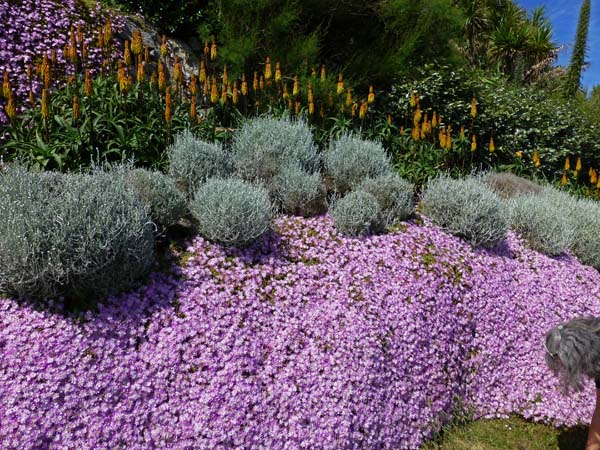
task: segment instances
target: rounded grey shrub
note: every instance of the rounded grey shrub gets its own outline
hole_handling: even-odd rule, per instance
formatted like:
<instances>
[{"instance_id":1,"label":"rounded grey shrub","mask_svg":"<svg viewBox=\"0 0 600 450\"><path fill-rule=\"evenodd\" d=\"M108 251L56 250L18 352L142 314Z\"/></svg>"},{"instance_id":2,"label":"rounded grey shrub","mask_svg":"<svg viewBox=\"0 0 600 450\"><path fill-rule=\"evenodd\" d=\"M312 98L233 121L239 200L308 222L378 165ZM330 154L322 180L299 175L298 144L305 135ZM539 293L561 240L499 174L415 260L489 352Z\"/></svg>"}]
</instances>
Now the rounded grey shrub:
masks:
<instances>
[{"instance_id":1,"label":"rounded grey shrub","mask_svg":"<svg viewBox=\"0 0 600 450\"><path fill-rule=\"evenodd\" d=\"M482 181L495 191L498 196L505 199L511 198L525 194L534 194L541 193L543 188L540 184L525 178L510 173L500 172L489 172L481 176Z\"/></svg>"},{"instance_id":2,"label":"rounded grey shrub","mask_svg":"<svg viewBox=\"0 0 600 450\"><path fill-rule=\"evenodd\" d=\"M301 120L276 119L267 117L259 117L247 121L233 137L232 150L232 157L236 173L242 178L249 181L259 181L268 182L280 172L282 168L292 164L298 164L305 172L312 173L319 170L320 160L309 125Z\"/></svg>"},{"instance_id":3,"label":"rounded grey shrub","mask_svg":"<svg viewBox=\"0 0 600 450\"><path fill-rule=\"evenodd\" d=\"M270 187L272 193L281 209L285 213L307 217L322 213L326 206L326 193L323 186L320 174L316 172L312 174L307 172L296 164L290 164L282 168L281 172L274 177Z\"/></svg>"},{"instance_id":4,"label":"rounded grey shrub","mask_svg":"<svg viewBox=\"0 0 600 450\"><path fill-rule=\"evenodd\" d=\"M221 243L227 246L244 246L250 244L258 239L269 230L273 214L273 209L267 188L238 179L231 178L229 179L210 179L198 189L190 205L190 210L198 222L198 231L200 235L209 240Z\"/></svg>"},{"instance_id":5,"label":"rounded grey shrub","mask_svg":"<svg viewBox=\"0 0 600 450\"><path fill-rule=\"evenodd\" d=\"M187 214L187 204L184 194L178 189L173 179L159 172L142 169L135 169L128 172L126 176L126 180L134 189L139 198L149 207L151 220L156 224L159 229L165 229L173 225L181 218Z\"/></svg>"},{"instance_id":6,"label":"rounded grey shrub","mask_svg":"<svg viewBox=\"0 0 600 450\"><path fill-rule=\"evenodd\" d=\"M574 238L574 225L571 216L565 213L564 205L575 201L567 195L552 188L546 188L539 194L520 195L511 199L507 202L510 214L510 227L523 237L529 246L533 249L551 256L560 254L569 249Z\"/></svg>"},{"instance_id":7,"label":"rounded grey shrub","mask_svg":"<svg viewBox=\"0 0 600 450\"><path fill-rule=\"evenodd\" d=\"M347 236L364 236L381 230L381 209L377 200L373 195L361 190L351 192L335 202L332 206L330 213L339 232Z\"/></svg>"},{"instance_id":8,"label":"rounded grey shrub","mask_svg":"<svg viewBox=\"0 0 600 450\"><path fill-rule=\"evenodd\" d=\"M22 168L15 168L0 174L0 191L4 193L0 199L0 291L16 296L39 297L63 294L70 298L87 303L93 299L131 287L142 276L147 273L154 261L154 249L153 226L149 219L147 209L123 179L122 175L97 170L91 173L59 176L29 172Z\"/></svg>"},{"instance_id":9,"label":"rounded grey shrub","mask_svg":"<svg viewBox=\"0 0 600 450\"><path fill-rule=\"evenodd\" d=\"M585 199L579 199L572 202L570 208L566 208L564 213L572 218L575 234L571 247L572 252L582 263L593 267L600 270L600 205L597 201Z\"/></svg>"},{"instance_id":10,"label":"rounded grey shrub","mask_svg":"<svg viewBox=\"0 0 600 450\"><path fill-rule=\"evenodd\" d=\"M220 143L211 143L203 141L194 136L190 130L184 130L176 135L173 143L168 150L169 167L168 172L176 181L181 188L190 195L203 183L209 178L228 176L232 171L232 166L230 156Z\"/></svg>"},{"instance_id":11,"label":"rounded grey shrub","mask_svg":"<svg viewBox=\"0 0 600 450\"><path fill-rule=\"evenodd\" d=\"M393 172L374 178L367 178L359 185L359 189L372 194L377 200L381 208L381 214L383 225L386 227L391 226L400 221L406 220L414 211L414 185Z\"/></svg>"},{"instance_id":12,"label":"rounded grey shrub","mask_svg":"<svg viewBox=\"0 0 600 450\"><path fill-rule=\"evenodd\" d=\"M492 246L505 238L509 226L508 209L494 192L475 177L456 180L447 175L440 175L428 183L421 197L420 209L423 214L431 219L433 223L451 233L461 237L475 245Z\"/></svg>"},{"instance_id":13,"label":"rounded grey shrub","mask_svg":"<svg viewBox=\"0 0 600 450\"><path fill-rule=\"evenodd\" d=\"M391 172L391 165L390 160L384 148L379 142L364 140L352 134L345 134L329 142L329 147L322 157L326 173L331 179L335 190L342 193L347 192L367 178L374 178Z\"/></svg>"}]
</instances>

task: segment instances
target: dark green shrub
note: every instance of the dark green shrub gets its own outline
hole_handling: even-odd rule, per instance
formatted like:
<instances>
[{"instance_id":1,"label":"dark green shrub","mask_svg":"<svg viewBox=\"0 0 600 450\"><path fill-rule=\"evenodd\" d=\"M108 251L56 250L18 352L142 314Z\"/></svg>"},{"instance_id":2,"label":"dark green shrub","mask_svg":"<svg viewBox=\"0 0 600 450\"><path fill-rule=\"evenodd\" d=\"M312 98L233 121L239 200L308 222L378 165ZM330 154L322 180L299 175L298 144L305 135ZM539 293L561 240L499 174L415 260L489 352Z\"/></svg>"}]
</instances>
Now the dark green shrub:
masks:
<instances>
[{"instance_id":1,"label":"dark green shrub","mask_svg":"<svg viewBox=\"0 0 600 450\"><path fill-rule=\"evenodd\" d=\"M173 225L181 218L187 214L187 206L185 197L181 191L177 189L175 182L173 179L159 172L142 169L135 169L128 172L126 175L127 182L132 185L139 198L148 206L151 218L161 232Z\"/></svg>"},{"instance_id":2,"label":"dark green shrub","mask_svg":"<svg viewBox=\"0 0 600 450\"><path fill-rule=\"evenodd\" d=\"M360 137L350 134L345 134L331 141L330 145L323 157L325 171L332 181L334 190L344 193L361 183L364 179L380 176L391 172L390 160L385 150L380 143L361 139Z\"/></svg>"},{"instance_id":3,"label":"dark green shrub","mask_svg":"<svg viewBox=\"0 0 600 450\"><path fill-rule=\"evenodd\" d=\"M319 173L317 172L310 174L297 165L293 164L284 167L279 174L275 176L270 187L272 193L283 212L290 214L307 217L319 214L326 211L326 193Z\"/></svg>"},{"instance_id":4,"label":"dark green shrub","mask_svg":"<svg viewBox=\"0 0 600 450\"><path fill-rule=\"evenodd\" d=\"M361 190L351 192L335 202L330 210L330 213L339 232L347 236L363 236L382 230L381 215L381 208L377 200L373 195Z\"/></svg>"},{"instance_id":5,"label":"dark green shrub","mask_svg":"<svg viewBox=\"0 0 600 450\"><path fill-rule=\"evenodd\" d=\"M220 143L212 143L206 142L198 138L189 130L184 130L176 135L174 142L168 149L169 170L169 175L175 179L182 189L183 189L191 196L201 184L211 177L221 177L228 176L232 169L230 157L223 147Z\"/></svg>"},{"instance_id":6,"label":"dark green shrub","mask_svg":"<svg viewBox=\"0 0 600 450\"><path fill-rule=\"evenodd\" d=\"M261 117L248 120L234 136L232 145L233 161L236 173L241 177L249 181L261 181L268 182L281 171L283 167L293 164L297 165L308 173L313 173L319 169L319 157L310 128L304 121L299 120L277 119L266 117Z\"/></svg>"},{"instance_id":7,"label":"dark green shrub","mask_svg":"<svg viewBox=\"0 0 600 450\"><path fill-rule=\"evenodd\" d=\"M511 173L503 172L490 172L482 177L482 181L492 189L500 198L507 199L526 194L537 194L542 192L543 187L537 183L526 178L521 177Z\"/></svg>"},{"instance_id":8,"label":"dark green shrub","mask_svg":"<svg viewBox=\"0 0 600 450\"><path fill-rule=\"evenodd\" d=\"M405 220L414 212L414 188L413 184L405 180L396 174L391 173L374 178L367 178L359 185L359 189L371 194L376 198L381 208L381 215L384 226L388 227L400 221Z\"/></svg>"},{"instance_id":9,"label":"dark green shrub","mask_svg":"<svg viewBox=\"0 0 600 450\"><path fill-rule=\"evenodd\" d=\"M258 239L269 230L273 214L273 209L267 189L261 186L238 179L210 179L199 187L190 205L191 211L198 223L198 231L200 235L209 240L221 243L227 246L244 246L250 244Z\"/></svg>"},{"instance_id":10,"label":"dark green shrub","mask_svg":"<svg viewBox=\"0 0 600 450\"><path fill-rule=\"evenodd\" d=\"M77 306L86 305L93 299L131 287L141 277L148 272L154 261L154 239L147 209L123 179L123 175L96 170L88 174L66 175L31 173L19 167L0 173L0 189L3 193L0 202L0 291L16 296L39 297L63 294Z\"/></svg>"},{"instance_id":11,"label":"dark green shrub","mask_svg":"<svg viewBox=\"0 0 600 450\"><path fill-rule=\"evenodd\" d=\"M475 245L492 246L505 238L509 225L507 208L493 191L481 182L478 177L469 177L462 179L452 179L448 175L442 174L429 182L422 194L420 205L420 211L429 218L433 223L449 232L465 239Z\"/></svg>"}]
</instances>

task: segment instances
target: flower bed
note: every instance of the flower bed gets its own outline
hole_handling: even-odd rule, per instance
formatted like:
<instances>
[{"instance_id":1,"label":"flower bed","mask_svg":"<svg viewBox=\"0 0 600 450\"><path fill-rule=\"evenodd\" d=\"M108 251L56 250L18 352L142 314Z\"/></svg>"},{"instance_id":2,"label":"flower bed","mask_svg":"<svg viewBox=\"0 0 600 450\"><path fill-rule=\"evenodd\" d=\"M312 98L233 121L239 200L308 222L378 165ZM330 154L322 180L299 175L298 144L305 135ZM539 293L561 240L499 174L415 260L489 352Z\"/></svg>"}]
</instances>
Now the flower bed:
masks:
<instances>
[{"instance_id":1,"label":"flower bed","mask_svg":"<svg viewBox=\"0 0 600 450\"><path fill-rule=\"evenodd\" d=\"M501 249L479 251L429 225L408 224L405 231L362 239L343 239L334 231L329 218L304 219L284 217L276 220L279 236L267 238L248 250L228 250L195 238L171 275L156 274L146 288L112 299L80 318L44 311L3 298L0 305L0 448L323 448L416 448L449 418L459 396L476 409L476 415L494 416L516 411L533 418L571 424L589 418L593 402L584 394L568 399L557 392L556 383L544 366L541 336L555 322L583 312L597 312L598 273L568 258L553 260L523 248L513 234Z\"/></svg>"}]
</instances>

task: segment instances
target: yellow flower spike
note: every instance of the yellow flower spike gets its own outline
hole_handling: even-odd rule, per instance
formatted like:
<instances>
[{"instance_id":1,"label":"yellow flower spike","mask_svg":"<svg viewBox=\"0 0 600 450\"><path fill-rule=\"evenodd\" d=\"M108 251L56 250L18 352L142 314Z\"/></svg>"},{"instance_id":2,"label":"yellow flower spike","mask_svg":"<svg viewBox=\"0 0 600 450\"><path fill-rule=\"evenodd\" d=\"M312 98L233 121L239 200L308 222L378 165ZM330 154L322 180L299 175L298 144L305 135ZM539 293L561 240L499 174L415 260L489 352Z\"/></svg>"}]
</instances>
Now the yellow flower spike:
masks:
<instances>
[{"instance_id":1,"label":"yellow flower spike","mask_svg":"<svg viewBox=\"0 0 600 450\"><path fill-rule=\"evenodd\" d=\"M9 78L9 74L7 70L4 71L3 82L3 86L2 93L4 98L8 98L11 92L11 86Z\"/></svg>"},{"instance_id":2,"label":"yellow flower spike","mask_svg":"<svg viewBox=\"0 0 600 450\"><path fill-rule=\"evenodd\" d=\"M259 88L261 91L264 90L265 86L265 82L264 77L262 74L259 79Z\"/></svg>"},{"instance_id":3,"label":"yellow flower spike","mask_svg":"<svg viewBox=\"0 0 600 450\"><path fill-rule=\"evenodd\" d=\"M125 71L124 64L122 61L118 61L118 63L117 76L119 85L119 89L121 93L125 92L125 91L127 87L127 83Z\"/></svg>"},{"instance_id":4,"label":"yellow flower spike","mask_svg":"<svg viewBox=\"0 0 600 450\"><path fill-rule=\"evenodd\" d=\"M162 41L160 49L160 54L163 58L167 56L168 52L166 35L164 33L162 36Z\"/></svg>"},{"instance_id":5,"label":"yellow flower spike","mask_svg":"<svg viewBox=\"0 0 600 450\"><path fill-rule=\"evenodd\" d=\"M258 75L257 71L254 72L253 85L253 89L255 92L258 91L259 86Z\"/></svg>"},{"instance_id":6,"label":"yellow flower spike","mask_svg":"<svg viewBox=\"0 0 600 450\"><path fill-rule=\"evenodd\" d=\"M207 77L206 68L205 64L203 60L201 60L200 63L199 72L198 77L200 82L203 83L206 81Z\"/></svg>"},{"instance_id":7,"label":"yellow flower spike","mask_svg":"<svg viewBox=\"0 0 600 450\"><path fill-rule=\"evenodd\" d=\"M422 114L420 108L418 107L415 111L413 118L413 121L414 125L418 125L420 123L422 116Z\"/></svg>"},{"instance_id":8,"label":"yellow flower spike","mask_svg":"<svg viewBox=\"0 0 600 450\"><path fill-rule=\"evenodd\" d=\"M216 77L212 78L211 90L211 94L210 99L211 103L215 104L218 102L219 96L217 84Z\"/></svg>"},{"instance_id":9,"label":"yellow flower spike","mask_svg":"<svg viewBox=\"0 0 600 450\"><path fill-rule=\"evenodd\" d=\"M49 115L50 108L49 93L48 89L44 88L42 91L41 112L42 118L47 119Z\"/></svg>"},{"instance_id":10,"label":"yellow flower spike","mask_svg":"<svg viewBox=\"0 0 600 450\"><path fill-rule=\"evenodd\" d=\"M104 35L103 37L104 45L108 47L110 46L112 38L112 24L109 18L105 23L103 31Z\"/></svg>"},{"instance_id":11,"label":"yellow flower spike","mask_svg":"<svg viewBox=\"0 0 600 450\"><path fill-rule=\"evenodd\" d=\"M210 78L211 77L207 78L203 84L203 93L206 97L207 96L210 94L211 88Z\"/></svg>"},{"instance_id":12,"label":"yellow flower spike","mask_svg":"<svg viewBox=\"0 0 600 450\"><path fill-rule=\"evenodd\" d=\"M210 51L210 57L211 61L217 60L216 59L218 54L217 49L216 41L214 37L213 38Z\"/></svg>"},{"instance_id":13,"label":"yellow flower spike","mask_svg":"<svg viewBox=\"0 0 600 450\"><path fill-rule=\"evenodd\" d=\"M72 26L71 25L70 32L70 40L69 44L68 53L69 58L74 65L77 61L77 46L74 27Z\"/></svg>"},{"instance_id":14,"label":"yellow flower spike","mask_svg":"<svg viewBox=\"0 0 600 450\"><path fill-rule=\"evenodd\" d=\"M190 121L193 122L195 121L197 116L196 97L194 96L192 96L190 100Z\"/></svg>"},{"instance_id":15,"label":"yellow flower spike","mask_svg":"<svg viewBox=\"0 0 600 450\"><path fill-rule=\"evenodd\" d=\"M452 148L452 139L450 130L448 130L446 137L446 150L450 151Z\"/></svg>"},{"instance_id":16,"label":"yellow flower spike","mask_svg":"<svg viewBox=\"0 0 600 450\"><path fill-rule=\"evenodd\" d=\"M166 77L164 68L164 64L160 60L158 63L158 87L160 91L164 91L166 87Z\"/></svg>"},{"instance_id":17,"label":"yellow flower spike","mask_svg":"<svg viewBox=\"0 0 600 450\"><path fill-rule=\"evenodd\" d=\"M320 72L320 78L322 82L326 81L326 69L325 64L322 64Z\"/></svg>"},{"instance_id":18,"label":"yellow flower spike","mask_svg":"<svg viewBox=\"0 0 600 450\"><path fill-rule=\"evenodd\" d=\"M307 91L307 101L310 103L314 102L313 90L311 81L309 81L309 83Z\"/></svg>"},{"instance_id":19,"label":"yellow flower spike","mask_svg":"<svg viewBox=\"0 0 600 450\"><path fill-rule=\"evenodd\" d=\"M275 76L275 80L278 84L281 81L282 77L281 71L280 62L276 62Z\"/></svg>"},{"instance_id":20,"label":"yellow flower spike","mask_svg":"<svg viewBox=\"0 0 600 450\"><path fill-rule=\"evenodd\" d=\"M576 167L576 171L580 171L582 168L582 162L580 157L577 158Z\"/></svg>"},{"instance_id":21,"label":"yellow flower spike","mask_svg":"<svg viewBox=\"0 0 600 450\"><path fill-rule=\"evenodd\" d=\"M477 114L477 103L475 97L473 97L471 103L471 109L470 113L473 118L475 118Z\"/></svg>"},{"instance_id":22,"label":"yellow flower spike","mask_svg":"<svg viewBox=\"0 0 600 450\"><path fill-rule=\"evenodd\" d=\"M225 86L227 84L229 80L228 79L228 74L227 65L224 65L222 76L222 82Z\"/></svg>"},{"instance_id":23,"label":"yellow flower spike","mask_svg":"<svg viewBox=\"0 0 600 450\"><path fill-rule=\"evenodd\" d=\"M434 110L431 122L433 128L436 128L438 125L438 121L437 114Z\"/></svg>"},{"instance_id":24,"label":"yellow flower spike","mask_svg":"<svg viewBox=\"0 0 600 450\"><path fill-rule=\"evenodd\" d=\"M130 48L129 41L125 39L124 46L124 52L123 56L125 64L129 67L133 62L131 53Z\"/></svg>"},{"instance_id":25,"label":"yellow flower spike","mask_svg":"<svg viewBox=\"0 0 600 450\"><path fill-rule=\"evenodd\" d=\"M416 98L415 91L411 91L410 100L410 106L414 108L416 105Z\"/></svg>"},{"instance_id":26,"label":"yellow flower spike","mask_svg":"<svg viewBox=\"0 0 600 450\"><path fill-rule=\"evenodd\" d=\"M172 109L172 100L171 91L169 88L166 93L165 104L165 119L167 123L171 123Z\"/></svg>"},{"instance_id":27,"label":"yellow flower spike","mask_svg":"<svg viewBox=\"0 0 600 450\"><path fill-rule=\"evenodd\" d=\"M596 184L598 180L598 178L596 170L592 170L592 174L590 176L590 183L592 184Z\"/></svg>"},{"instance_id":28,"label":"yellow flower spike","mask_svg":"<svg viewBox=\"0 0 600 450\"><path fill-rule=\"evenodd\" d=\"M563 174L561 181L561 184L564 186L566 186L568 183L567 173L566 170Z\"/></svg>"},{"instance_id":29,"label":"yellow flower spike","mask_svg":"<svg viewBox=\"0 0 600 450\"><path fill-rule=\"evenodd\" d=\"M224 104L228 103L227 102L228 97L227 92L227 86L226 84L222 84L221 89L221 102Z\"/></svg>"},{"instance_id":30,"label":"yellow flower spike","mask_svg":"<svg viewBox=\"0 0 600 450\"><path fill-rule=\"evenodd\" d=\"M575 179L577 179L579 174L579 171L578 170L574 170L573 175Z\"/></svg>"},{"instance_id":31,"label":"yellow flower spike","mask_svg":"<svg viewBox=\"0 0 600 450\"><path fill-rule=\"evenodd\" d=\"M232 103L235 105L237 105L239 101L238 87L238 83L237 80L234 80L233 85L232 99Z\"/></svg>"},{"instance_id":32,"label":"yellow flower spike","mask_svg":"<svg viewBox=\"0 0 600 450\"><path fill-rule=\"evenodd\" d=\"M494 142L493 137L490 137L489 149L490 153L493 153L495 150L495 146Z\"/></svg>"},{"instance_id":33,"label":"yellow flower spike","mask_svg":"<svg viewBox=\"0 0 600 450\"><path fill-rule=\"evenodd\" d=\"M411 135L413 141L418 142L420 138L420 134L419 125L417 124L413 127Z\"/></svg>"},{"instance_id":34,"label":"yellow flower spike","mask_svg":"<svg viewBox=\"0 0 600 450\"><path fill-rule=\"evenodd\" d=\"M300 110L301 104L299 100L296 100L295 103L295 109L294 111L296 116L298 116L300 112Z\"/></svg>"},{"instance_id":35,"label":"yellow flower spike","mask_svg":"<svg viewBox=\"0 0 600 450\"><path fill-rule=\"evenodd\" d=\"M73 117L76 121L79 118L80 114L80 108L78 96L73 96L72 108L73 110Z\"/></svg>"},{"instance_id":36,"label":"yellow flower spike","mask_svg":"<svg viewBox=\"0 0 600 450\"><path fill-rule=\"evenodd\" d=\"M442 129L439 134L439 143L441 148L445 148L446 146L446 133L445 129Z\"/></svg>"},{"instance_id":37,"label":"yellow flower spike","mask_svg":"<svg viewBox=\"0 0 600 450\"><path fill-rule=\"evenodd\" d=\"M272 74L270 58L267 55L266 60L265 68L264 72L264 76L266 80L270 80L272 76Z\"/></svg>"},{"instance_id":38,"label":"yellow flower spike","mask_svg":"<svg viewBox=\"0 0 600 450\"><path fill-rule=\"evenodd\" d=\"M283 86L282 97L284 100L288 100L289 99L289 95L287 87L287 83L284 83Z\"/></svg>"},{"instance_id":39,"label":"yellow flower spike","mask_svg":"<svg viewBox=\"0 0 600 450\"><path fill-rule=\"evenodd\" d=\"M13 93L10 91L7 96L7 102L4 107L6 115L7 115L10 120L14 120L17 116L15 102Z\"/></svg>"},{"instance_id":40,"label":"yellow flower spike","mask_svg":"<svg viewBox=\"0 0 600 450\"><path fill-rule=\"evenodd\" d=\"M135 56L140 55L141 55L143 50L143 44L142 33L140 29L139 28L135 30L134 31L132 35L131 50Z\"/></svg>"},{"instance_id":41,"label":"yellow flower spike","mask_svg":"<svg viewBox=\"0 0 600 450\"><path fill-rule=\"evenodd\" d=\"M309 102L309 107L308 111L311 116L314 114L314 102Z\"/></svg>"},{"instance_id":42,"label":"yellow flower spike","mask_svg":"<svg viewBox=\"0 0 600 450\"><path fill-rule=\"evenodd\" d=\"M539 150L535 150L534 153L533 158L534 166L537 168L541 166L541 160L539 154Z\"/></svg>"},{"instance_id":43,"label":"yellow flower spike","mask_svg":"<svg viewBox=\"0 0 600 450\"><path fill-rule=\"evenodd\" d=\"M137 72L136 75L137 82L141 84L144 80L144 73L143 58L141 54L138 54Z\"/></svg>"},{"instance_id":44,"label":"yellow flower spike","mask_svg":"<svg viewBox=\"0 0 600 450\"><path fill-rule=\"evenodd\" d=\"M597 177L597 182L596 186L599 190L600 188L600 177Z\"/></svg>"},{"instance_id":45,"label":"yellow flower spike","mask_svg":"<svg viewBox=\"0 0 600 450\"><path fill-rule=\"evenodd\" d=\"M245 74L242 74L241 93L244 97L245 96L248 94L248 87L246 79Z\"/></svg>"},{"instance_id":46,"label":"yellow flower spike","mask_svg":"<svg viewBox=\"0 0 600 450\"><path fill-rule=\"evenodd\" d=\"M208 57L210 54L210 49L208 41L205 41L205 45L203 50L203 54Z\"/></svg>"},{"instance_id":47,"label":"yellow flower spike","mask_svg":"<svg viewBox=\"0 0 600 450\"><path fill-rule=\"evenodd\" d=\"M472 135L471 146L471 151L474 152L475 152L477 148L476 135L474 134Z\"/></svg>"},{"instance_id":48,"label":"yellow flower spike","mask_svg":"<svg viewBox=\"0 0 600 450\"><path fill-rule=\"evenodd\" d=\"M192 96L196 96L197 94L197 79L195 74L192 74L190 79L189 88L190 93Z\"/></svg>"},{"instance_id":49,"label":"yellow flower spike","mask_svg":"<svg viewBox=\"0 0 600 450\"><path fill-rule=\"evenodd\" d=\"M292 94L295 97L297 97L299 93L299 83L298 76L294 76L294 80Z\"/></svg>"},{"instance_id":50,"label":"yellow flower spike","mask_svg":"<svg viewBox=\"0 0 600 450\"><path fill-rule=\"evenodd\" d=\"M358 109L358 105L357 103L353 103L351 109L351 116L353 119L356 115L357 109Z\"/></svg>"},{"instance_id":51,"label":"yellow flower spike","mask_svg":"<svg viewBox=\"0 0 600 450\"><path fill-rule=\"evenodd\" d=\"M361 120L365 118L368 110L368 106L366 102L363 101L360 106L359 115L359 119L361 119Z\"/></svg>"},{"instance_id":52,"label":"yellow flower spike","mask_svg":"<svg viewBox=\"0 0 600 450\"><path fill-rule=\"evenodd\" d=\"M569 156L567 156L565 162L564 166L564 170L566 171L570 170L570 160Z\"/></svg>"},{"instance_id":53,"label":"yellow flower spike","mask_svg":"<svg viewBox=\"0 0 600 450\"><path fill-rule=\"evenodd\" d=\"M373 104L375 100L375 98L374 89L372 85L369 88L368 100L368 104Z\"/></svg>"},{"instance_id":54,"label":"yellow flower spike","mask_svg":"<svg viewBox=\"0 0 600 450\"><path fill-rule=\"evenodd\" d=\"M337 94L340 95L344 92L344 83L342 74L339 74L338 78L337 87Z\"/></svg>"},{"instance_id":55,"label":"yellow flower spike","mask_svg":"<svg viewBox=\"0 0 600 450\"><path fill-rule=\"evenodd\" d=\"M461 126L460 133L459 132L459 137L460 139L464 139L465 137L465 130L464 126Z\"/></svg>"},{"instance_id":56,"label":"yellow flower spike","mask_svg":"<svg viewBox=\"0 0 600 450\"><path fill-rule=\"evenodd\" d=\"M349 107L352 105L352 96L351 89L347 89L347 91L345 103L346 106Z\"/></svg>"},{"instance_id":57,"label":"yellow flower spike","mask_svg":"<svg viewBox=\"0 0 600 450\"><path fill-rule=\"evenodd\" d=\"M516 157L520 159L522 159L523 155L522 151L516 151L515 154Z\"/></svg>"},{"instance_id":58,"label":"yellow flower spike","mask_svg":"<svg viewBox=\"0 0 600 450\"><path fill-rule=\"evenodd\" d=\"M34 93L31 89L29 92L29 102L31 106L34 106L35 104L35 98Z\"/></svg>"},{"instance_id":59,"label":"yellow flower spike","mask_svg":"<svg viewBox=\"0 0 600 450\"><path fill-rule=\"evenodd\" d=\"M390 114L388 114L387 117L387 124L390 125L392 124L392 119Z\"/></svg>"}]
</instances>

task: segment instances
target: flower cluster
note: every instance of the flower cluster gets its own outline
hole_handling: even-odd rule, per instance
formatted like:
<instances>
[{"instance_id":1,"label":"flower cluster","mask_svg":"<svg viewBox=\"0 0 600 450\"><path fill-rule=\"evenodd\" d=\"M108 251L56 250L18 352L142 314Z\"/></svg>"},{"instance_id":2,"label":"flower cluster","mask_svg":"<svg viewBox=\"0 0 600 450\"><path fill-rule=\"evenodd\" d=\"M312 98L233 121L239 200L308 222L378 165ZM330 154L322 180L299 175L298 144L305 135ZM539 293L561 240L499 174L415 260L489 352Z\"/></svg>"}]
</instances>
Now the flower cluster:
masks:
<instances>
[{"instance_id":1,"label":"flower cluster","mask_svg":"<svg viewBox=\"0 0 600 450\"><path fill-rule=\"evenodd\" d=\"M412 223L392 234L349 240L337 234L329 217L307 219L280 217L275 223L278 234L268 235L249 249L226 249L197 238L178 257L171 274L155 274L146 287L100 304L98 310L77 317L53 312L58 305L49 304L45 311L8 299L0 299L0 448L227 448L416 449L453 414L459 404L475 407L477 415L491 417L517 412L531 418L569 424L588 419L592 402L584 395L568 398L560 394L543 358L542 336L549 327L576 314L600 312L593 302L599 295L600 275L571 258L552 259L524 248L513 234L498 249L478 250L426 223L423 227Z\"/></svg>"}]
</instances>

